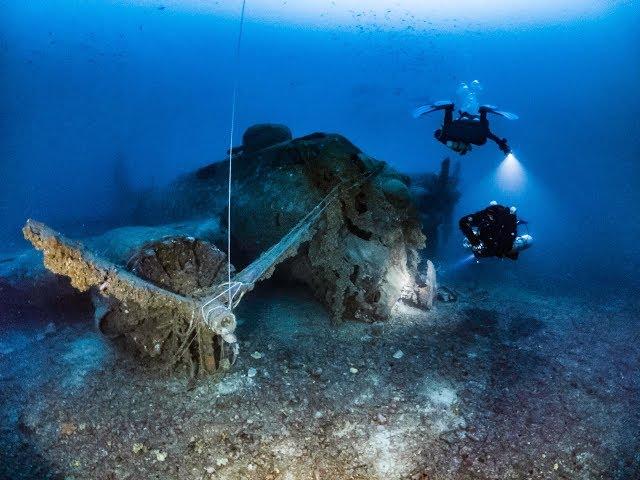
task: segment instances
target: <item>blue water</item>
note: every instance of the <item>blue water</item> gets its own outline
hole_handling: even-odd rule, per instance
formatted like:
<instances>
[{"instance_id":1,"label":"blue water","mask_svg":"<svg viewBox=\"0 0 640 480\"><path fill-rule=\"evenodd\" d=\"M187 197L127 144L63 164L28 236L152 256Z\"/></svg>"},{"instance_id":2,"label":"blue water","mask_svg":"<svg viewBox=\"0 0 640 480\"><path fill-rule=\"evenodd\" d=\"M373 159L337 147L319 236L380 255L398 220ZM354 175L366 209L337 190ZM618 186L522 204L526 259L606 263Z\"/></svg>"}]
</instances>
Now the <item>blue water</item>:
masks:
<instances>
[{"instance_id":1,"label":"blue water","mask_svg":"<svg viewBox=\"0 0 640 480\"><path fill-rule=\"evenodd\" d=\"M228 143L233 76L240 76L236 133L257 122L280 122L290 126L296 136L316 131L341 132L366 152L406 172L433 171L448 151L431 137L439 121L434 116L414 121L408 113L422 102L454 97L460 81L480 80L484 88L480 100L520 114L518 122L496 118L491 125L498 135L507 137L525 169L527 183L516 191L502 191L494 176L502 155L491 144L462 158L462 196L457 213L475 211L493 199L518 206L520 215L530 221L537 245L520 261L519 268L542 275L579 274L637 281L639 261L637 207L639 203L640 99L638 92L640 78L638 8L626 1L582 13L560 8L526 20L515 9L506 20L486 14L477 23L466 19L429 22L428 10L393 9L393 18L378 1L367 11L314 2L316 11L280 5L269 13L260 1L248 1L240 64L233 60L241 2L223 2L224 8L197 2L4 2L0 26L2 89L0 240L5 251L24 247L18 230L28 216L62 227L72 225L91 233L107 225L126 223L126 191L164 184L177 175L223 157ZM460 253L457 235L451 256Z\"/></svg>"},{"instance_id":2,"label":"blue water","mask_svg":"<svg viewBox=\"0 0 640 480\"><path fill-rule=\"evenodd\" d=\"M640 8L635 1L463 0L445 3L428 0L248 0L239 59L235 56L242 0L0 0L0 478L151 478L269 478L475 478L574 478L639 479L639 345L640 240ZM440 302L428 313L406 307L385 325L349 322L336 329L312 294L271 283L248 296L239 309L241 356L227 376L191 387L184 378L144 369L94 330L91 301L60 282L60 292L46 292L25 273L39 271L40 258L15 252L32 251L20 231L27 217L40 220L76 239L135 222L134 211L139 194L225 157L229 141L234 80L238 81L234 145L240 144L243 130L256 123L288 124L296 137L320 131L342 134L366 153L408 174L438 171L445 156L461 164L460 200L454 212L454 230L435 258L439 280L458 301ZM469 103L493 104L520 117L514 121L492 116L492 131L508 140L518 161L507 160L491 141L460 158L432 138L440 113L414 120L410 112L417 106L448 98L460 103L459 85L477 80L483 87ZM478 263L463 246L456 219L493 201L517 207L536 243L515 262L493 259Z\"/></svg>"}]
</instances>

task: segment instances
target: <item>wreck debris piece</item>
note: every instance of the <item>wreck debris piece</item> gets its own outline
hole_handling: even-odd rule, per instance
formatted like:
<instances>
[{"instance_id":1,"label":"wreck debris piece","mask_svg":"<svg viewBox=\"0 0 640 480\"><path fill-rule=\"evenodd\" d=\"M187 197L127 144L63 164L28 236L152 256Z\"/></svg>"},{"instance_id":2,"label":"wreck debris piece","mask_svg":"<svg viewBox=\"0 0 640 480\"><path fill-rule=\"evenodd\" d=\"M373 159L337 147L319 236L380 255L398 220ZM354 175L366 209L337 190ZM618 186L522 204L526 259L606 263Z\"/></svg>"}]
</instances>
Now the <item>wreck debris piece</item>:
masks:
<instances>
[{"instance_id":1,"label":"wreck debris piece","mask_svg":"<svg viewBox=\"0 0 640 480\"><path fill-rule=\"evenodd\" d=\"M410 190L418 208L423 230L428 240L426 248L424 253L429 257L435 255L440 244L446 242L451 232L453 211L461 195L458 187L460 179L460 163L456 164L453 173L450 172L450 158L445 158L442 162L439 174L431 173L412 176Z\"/></svg>"},{"instance_id":2,"label":"wreck debris piece","mask_svg":"<svg viewBox=\"0 0 640 480\"><path fill-rule=\"evenodd\" d=\"M417 307L425 309L431 309L436 298L437 290L436 272L433 263L429 260L426 261L426 273L418 275L415 282L406 286L402 293L401 299L405 302Z\"/></svg>"},{"instance_id":3,"label":"wreck debris piece","mask_svg":"<svg viewBox=\"0 0 640 480\"><path fill-rule=\"evenodd\" d=\"M46 268L55 273L69 277L73 287L80 291L88 291L91 287L98 286L101 294L111 296L124 303L130 302L146 306L149 310L170 305L178 314L182 311L190 312L196 304L194 300L168 291L158 287L142 279L106 260L86 250L80 243L69 240L43 224L29 219L23 229L24 235L36 248L44 253L44 261Z\"/></svg>"},{"instance_id":4,"label":"wreck debris piece","mask_svg":"<svg viewBox=\"0 0 640 480\"><path fill-rule=\"evenodd\" d=\"M226 254L210 243L189 236L185 237L173 236L143 244L128 260L126 267L137 276L169 291L198 299L208 296L213 288L226 280L228 267ZM127 325L130 321L128 312L106 299L94 296L94 303L96 310L96 321L102 332L110 336L117 336L118 332L126 331ZM221 336L224 341L233 346L236 342L233 332L235 328L235 317L231 315L212 315L212 313L224 313L225 306L222 301L213 301L208 304L212 310L207 317L207 328ZM201 315L201 305L191 320L195 322L206 320ZM157 342L153 347L159 349ZM231 264L231 273L235 271ZM143 338L136 334L136 339Z\"/></svg>"},{"instance_id":5,"label":"wreck debris piece","mask_svg":"<svg viewBox=\"0 0 640 480\"><path fill-rule=\"evenodd\" d=\"M135 275L167 290L183 295L198 297L214 286L221 283L227 279L227 269L226 254L211 243L190 237L174 236L145 244L127 261L127 268Z\"/></svg>"},{"instance_id":6,"label":"wreck debris piece","mask_svg":"<svg viewBox=\"0 0 640 480\"><path fill-rule=\"evenodd\" d=\"M447 303L452 302L456 302L460 295L458 292L448 287L439 285L437 291L437 300Z\"/></svg>"},{"instance_id":7,"label":"wreck debris piece","mask_svg":"<svg viewBox=\"0 0 640 480\"><path fill-rule=\"evenodd\" d=\"M5 305L17 314L26 307L65 313L73 310L82 315L92 314L93 308L91 295L87 292L81 293L71 285L69 279L51 272L43 266L42 255L33 248L8 257L0 257L0 311ZM139 250L144 245L174 237L193 237L216 244L222 244L226 238L226 234L221 228L218 219L200 220L155 226L131 226L115 228L97 236L83 238L82 242L87 249L94 252L100 252L101 257L124 268L133 253Z\"/></svg>"},{"instance_id":8,"label":"wreck debris piece","mask_svg":"<svg viewBox=\"0 0 640 480\"><path fill-rule=\"evenodd\" d=\"M72 286L81 291L95 288L98 296L94 295L94 301L103 301L107 303L96 309L99 324L109 321L112 335L116 333L122 335L141 353L150 358L160 358L172 364L185 363L192 367L192 372L217 370L226 356L223 335L227 333L232 324L235 329L235 316L223 303L215 301L211 302L216 306L215 324L222 326L219 330L212 330L197 318L196 314L201 306L201 300L168 291L87 250L82 244L67 239L43 224L29 220L23 229L24 236L39 250L43 251L45 267L53 272L70 278Z\"/></svg>"}]
</instances>

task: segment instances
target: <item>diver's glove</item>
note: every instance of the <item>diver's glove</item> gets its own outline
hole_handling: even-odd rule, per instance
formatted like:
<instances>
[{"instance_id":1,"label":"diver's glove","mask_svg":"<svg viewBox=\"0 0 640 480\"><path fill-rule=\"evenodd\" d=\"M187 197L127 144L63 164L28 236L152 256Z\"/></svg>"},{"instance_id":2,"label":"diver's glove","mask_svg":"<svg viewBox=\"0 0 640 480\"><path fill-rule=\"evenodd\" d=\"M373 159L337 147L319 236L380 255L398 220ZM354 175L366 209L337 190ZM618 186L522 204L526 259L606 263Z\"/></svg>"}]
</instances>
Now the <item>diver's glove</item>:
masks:
<instances>
[{"instance_id":1,"label":"diver's glove","mask_svg":"<svg viewBox=\"0 0 640 480\"><path fill-rule=\"evenodd\" d=\"M507 143L507 140L508 139L504 138L498 143L498 145L500 149L505 155L509 155L511 152L511 150Z\"/></svg>"}]
</instances>

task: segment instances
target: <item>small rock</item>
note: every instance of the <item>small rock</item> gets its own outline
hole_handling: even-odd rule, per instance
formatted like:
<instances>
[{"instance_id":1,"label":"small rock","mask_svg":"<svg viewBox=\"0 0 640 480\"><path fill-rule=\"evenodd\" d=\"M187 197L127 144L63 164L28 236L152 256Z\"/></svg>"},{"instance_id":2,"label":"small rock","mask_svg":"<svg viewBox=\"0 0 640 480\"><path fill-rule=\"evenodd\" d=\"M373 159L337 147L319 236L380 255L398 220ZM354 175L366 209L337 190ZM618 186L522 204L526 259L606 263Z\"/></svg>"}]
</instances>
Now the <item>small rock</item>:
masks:
<instances>
[{"instance_id":1,"label":"small rock","mask_svg":"<svg viewBox=\"0 0 640 480\"><path fill-rule=\"evenodd\" d=\"M375 322L371 324L371 334L374 336L381 336L383 332L384 328L384 323L382 322Z\"/></svg>"},{"instance_id":2,"label":"small rock","mask_svg":"<svg viewBox=\"0 0 640 480\"><path fill-rule=\"evenodd\" d=\"M456 302L458 299L458 294L452 290L446 287L442 286L438 286L437 293L437 299L443 302L447 303L452 302Z\"/></svg>"},{"instance_id":3,"label":"small rock","mask_svg":"<svg viewBox=\"0 0 640 480\"><path fill-rule=\"evenodd\" d=\"M252 358L257 359L261 359L263 356L263 354L257 351L256 351L251 354L251 356Z\"/></svg>"},{"instance_id":4,"label":"small rock","mask_svg":"<svg viewBox=\"0 0 640 480\"><path fill-rule=\"evenodd\" d=\"M316 367L310 372L313 377L317 378L321 377L321 376L323 372L322 368L318 367Z\"/></svg>"},{"instance_id":5,"label":"small rock","mask_svg":"<svg viewBox=\"0 0 640 480\"><path fill-rule=\"evenodd\" d=\"M302 362L296 359L292 359L288 361L288 367L291 369L301 369L305 367L305 364Z\"/></svg>"},{"instance_id":6,"label":"small rock","mask_svg":"<svg viewBox=\"0 0 640 480\"><path fill-rule=\"evenodd\" d=\"M147 451L147 447L144 444L140 443L134 443L132 447L132 451L135 455L136 454L142 453Z\"/></svg>"},{"instance_id":7,"label":"small rock","mask_svg":"<svg viewBox=\"0 0 640 480\"><path fill-rule=\"evenodd\" d=\"M60 435L69 436L74 434L75 433L77 429L76 425L70 422L63 422L60 426Z\"/></svg>"},{"instance_id":8,"label":"small rock","mask_svg":"<svg viewBox=\"0 0 640 480\"><path fill-rule=\"evenodd\" d=\"M217 467L218 466L224 466L228 464L228 459L223 457L221 457L216 460Z\"/></svg>"},{"instance_id":9,"label":"small rock","mask_svg":"<svg viewBox=\"0 0 640 480\"><path fill-rule=\"evenodd\" d=\"M213 474L215 471L215 467L211 466L209 466L205 468L206 473L211 474Z\"/></svg>"},{"instance_id":10,"label":"small rock","mask_svg":"<svg viewBox=\"0 0 640 480\"><path fill-rule=\"evenodd\" d=\"M255 377L257 373L257 369L256 369L252 367L248 369L247 373L247 377L251 378Z\"/></svg>"},{"instance_id":11,"label":"small rock","mask_svg":"<svg viewBox=\"0 0 640 480\"><path fill-rule=\"evenodd\" d=\"M449 445L453 445L457 442L457 438L454 432L446 432L441 435L440 434L440 439L445 443Z\"/></svg>"},{"instance_id":12,"label":"small rock","mask_svg":"<svg viewBox=\"0 0 640 480\"><path fill-rule=\"evenodd\" d=\"M320 411L316 411L314 415L315 418L318 419L322 418L323 417L323 413Z\"/></svg>"},{"instance_id":13,"label":"small rock","mask_svg":"<svg viewBox=\"0 0 640 480\"><path fill-rule=\"evenodd\" d=\"M349 369L350 373L354 374L358 373L358 369L354 367L352 367Z\"/></svg>"},{"instance_id":14,"label":"small rock","mask_svg":"<svg viewBox=\"0 0 640 480\"><path fill-rule=\"evenodd\" d=\"M383 414L379 413L378 413L376 417L376 419L377 423L381 424L385 424L387 423L387 419Z\"/></svg>"},{"instance_id":15,"label":"small rock","mask_svg":"<svg viewBox=\"0 0 640 480\"><path fill-rule=\"evenodd\" d=\"M191 450L197 454L201 454L205 449L205 444L204 440L200 438L196 439L195 437L191 437L191 438L188 445Z\"/></svg>"},{"instance_id":16,"label":"small rock","mask_svg":"<svg viewBox=\"0 0 640 480\"><path fill-rule=\"evenodd\" d=\"M404 354L402 350L398 350L393 354L393 358L397 359L401 359L404 355Z\"/></svg>"},{"instance_id":17,"label":"small rock","mask_svg":"<svg viewBox=\"0 0 640 480\"><path fill-rule=\"evenodd\" d=\"M165 461L167 457L167 453L162 451L156 450L154 450L153 453L155 454L156 458L159 462L163 462Z\"/></svg>"},{"instance_id":18,"label":"small rock","mask_svg":"<svg viewBox=\"0 0 640 480\"><path fill-rule=\"evenodd\" d=\"M55 333L57 329L55 324L53 322L49 322L46 326L44 332L47 335Z\"/></svg>"}]
</instances>

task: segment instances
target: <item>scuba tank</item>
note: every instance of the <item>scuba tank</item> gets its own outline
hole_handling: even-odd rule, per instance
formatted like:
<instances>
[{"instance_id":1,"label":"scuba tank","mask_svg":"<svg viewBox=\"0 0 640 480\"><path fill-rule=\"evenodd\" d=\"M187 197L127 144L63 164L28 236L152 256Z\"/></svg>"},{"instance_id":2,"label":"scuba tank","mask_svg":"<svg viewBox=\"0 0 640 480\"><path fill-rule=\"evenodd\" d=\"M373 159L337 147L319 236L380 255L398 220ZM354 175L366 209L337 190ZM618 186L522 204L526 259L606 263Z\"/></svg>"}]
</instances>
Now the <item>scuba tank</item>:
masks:
<instances>
[{"instance_id":1,"label":"scuba tank","mask_svg":"<svg viewBox=\"0 0 640 480\"><path fill-rule=\"evenodd\" d=\"M527 249L531 247L533 243L533 239L532 236L528 234L523 235L519 236L514 240L512 250L514 252L519 252Z\"/></svg>"}]
</instances>

